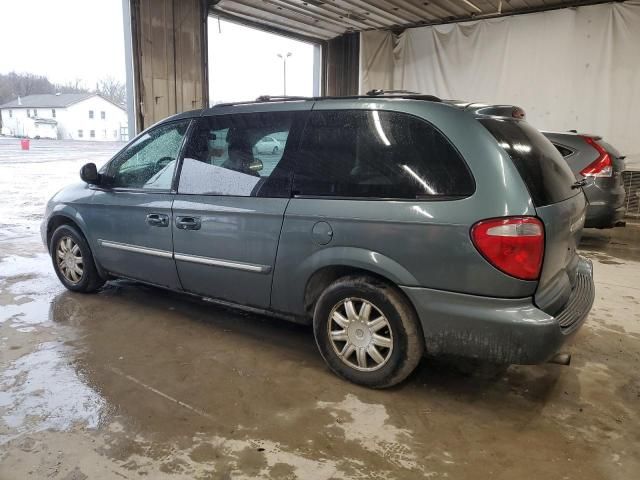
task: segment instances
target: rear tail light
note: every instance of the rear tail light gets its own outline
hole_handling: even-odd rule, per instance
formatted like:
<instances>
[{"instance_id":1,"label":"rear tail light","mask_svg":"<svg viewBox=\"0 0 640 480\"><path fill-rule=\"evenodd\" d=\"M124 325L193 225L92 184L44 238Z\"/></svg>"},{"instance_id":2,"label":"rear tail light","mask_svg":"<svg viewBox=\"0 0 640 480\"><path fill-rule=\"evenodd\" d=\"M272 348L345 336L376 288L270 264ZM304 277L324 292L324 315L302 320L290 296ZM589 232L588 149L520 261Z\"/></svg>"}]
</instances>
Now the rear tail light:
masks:
<instances>
[{"instance_id":1,"label":"rear tail light","mask_svg":"<svg viewBox=\"0 0 640 480\"><path fill-rule=\"evenodd\" d=\"M598 151L599 155L597 159L582 170L580 174L584 176L595 177L611 177L613 174L613 163L610 155L593 137L585 136L581 137L590 145Z\"/></svg>"},{"instance_id":2,"label":"rear tail light","mask_svg":"<svg viewBox=\"0 0 640 480\"><path fill-rule=\"evenodd\" d=\"M489 263L506 274L522 280L535 280L539 278L544 251L544 228L542 222L534 217L507 217L485 220L475 223L471 230L471 235L474 245Z\"/></svg>"}]
</instances>

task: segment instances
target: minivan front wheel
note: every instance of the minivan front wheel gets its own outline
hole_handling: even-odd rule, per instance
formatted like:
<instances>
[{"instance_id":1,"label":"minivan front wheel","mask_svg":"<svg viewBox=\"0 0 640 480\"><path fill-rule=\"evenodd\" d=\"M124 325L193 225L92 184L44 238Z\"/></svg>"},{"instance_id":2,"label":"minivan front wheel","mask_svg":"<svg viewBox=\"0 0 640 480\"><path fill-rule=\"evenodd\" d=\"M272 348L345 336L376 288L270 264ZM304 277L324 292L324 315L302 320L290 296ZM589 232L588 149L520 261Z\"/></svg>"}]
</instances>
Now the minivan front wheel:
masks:
<instances>
[{"instance_id":1,"label":"minivan front wheel","mask_svg":"<svg viewBox=\"0 0 640 480\"><path fill-rule=\"evenodd\" d=\"M352 276L340 279L328 286L317 301L314 312L314 331L316 342L321 354L331 369L338 375L355 383L374 388L385 388L401 382L415 369L424 353L424 342L420 325L413 308L397 289L374 278L365 276Z\"/></svg>"},{"instance_id":2,"label":"minivan front wheel","mask_svg":"<svg viewBox=\"0 0 640 480\"><path fill-rule=\"evenodd\" d=\"M95 266L92 253L83 235L70 225L62 225L53 232L50 244L50 251L54 269L59 279L67 289L77 292L89 293L98 289L106 282L100 276Z\"/></svg>"}]
</instances>

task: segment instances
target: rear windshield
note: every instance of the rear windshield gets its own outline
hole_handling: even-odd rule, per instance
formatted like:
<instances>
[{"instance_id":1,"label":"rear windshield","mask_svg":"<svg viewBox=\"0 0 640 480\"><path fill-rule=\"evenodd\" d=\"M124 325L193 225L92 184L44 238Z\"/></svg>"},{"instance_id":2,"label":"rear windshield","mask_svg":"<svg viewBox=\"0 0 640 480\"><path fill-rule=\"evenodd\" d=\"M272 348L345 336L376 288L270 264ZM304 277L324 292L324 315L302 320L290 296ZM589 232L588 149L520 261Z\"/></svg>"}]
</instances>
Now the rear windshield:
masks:
<instances>
[{"instance_id":1,"label":"rear windshield","mask_svg":"<svg viewBox=\"0 0 640 480\"><path fill-rule=\"evenodd\" d=\"M484 118L478 120L494 136L498 143L510 156L527 187L532 197L534 204L539 207L560 202L577 194L581 191L571 188L575 181L575 177L563 157L548 139L536 129L524 121L508 120L492 118Z\"/></svg>"}]
</instances>

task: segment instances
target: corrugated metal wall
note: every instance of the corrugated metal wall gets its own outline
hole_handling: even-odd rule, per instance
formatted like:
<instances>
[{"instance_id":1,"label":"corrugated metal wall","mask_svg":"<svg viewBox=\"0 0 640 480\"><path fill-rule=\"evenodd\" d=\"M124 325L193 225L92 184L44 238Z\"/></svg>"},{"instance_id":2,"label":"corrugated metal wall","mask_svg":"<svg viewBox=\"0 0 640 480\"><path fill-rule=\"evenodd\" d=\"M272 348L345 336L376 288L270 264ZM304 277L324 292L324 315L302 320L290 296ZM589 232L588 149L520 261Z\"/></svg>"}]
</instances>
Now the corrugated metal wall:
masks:
<instances>
[{"instance_id":1,"label":"corrugated metal wall","mask_svg":"<svg viewBox=\"0 0 640 480\"><path fill-rule=\"evenodd\" d=\"M625 205L626 217L640 218L640 171L625 171L623 174L624 187L626 192Z\"/></svg>"},{"instance_id":2,"label":"corrugated metal wall","mask_svg":"<svg viewBox=\"0 0 640 480\"><path fill-rule=\"evenodd\" d=\"M136 91L136 113L139 131L172 114L207 106L208 101L206 35L207 2L200 0L132 0L132 20L133 48Z\"/></svg>"}]
</instances>

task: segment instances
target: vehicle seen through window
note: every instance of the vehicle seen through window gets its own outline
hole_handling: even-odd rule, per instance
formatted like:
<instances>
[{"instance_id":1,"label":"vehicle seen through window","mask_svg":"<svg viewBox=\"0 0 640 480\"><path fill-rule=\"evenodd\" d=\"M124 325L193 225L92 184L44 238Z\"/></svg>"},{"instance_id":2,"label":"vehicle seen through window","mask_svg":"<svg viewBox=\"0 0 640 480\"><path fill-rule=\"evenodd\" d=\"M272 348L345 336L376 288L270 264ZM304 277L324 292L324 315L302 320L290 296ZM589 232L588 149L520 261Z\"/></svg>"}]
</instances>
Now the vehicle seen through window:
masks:
<instances>
[{"instance_id":1,"label":"vehicle seen through window","mask_svg":"<svg viewBox=\"0 0 640 480\"><path fill-rule=\"evenodd\" d=\"M275 168L281 165L294 115L290 113L260 114L262 113L239 115L224 115L207 117L198 120L185 150L178 191L181 194L244 196L287 196L288 172Z\"/></svg>"}]
</instances>

